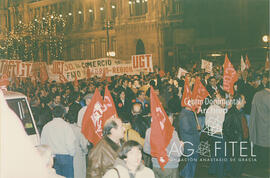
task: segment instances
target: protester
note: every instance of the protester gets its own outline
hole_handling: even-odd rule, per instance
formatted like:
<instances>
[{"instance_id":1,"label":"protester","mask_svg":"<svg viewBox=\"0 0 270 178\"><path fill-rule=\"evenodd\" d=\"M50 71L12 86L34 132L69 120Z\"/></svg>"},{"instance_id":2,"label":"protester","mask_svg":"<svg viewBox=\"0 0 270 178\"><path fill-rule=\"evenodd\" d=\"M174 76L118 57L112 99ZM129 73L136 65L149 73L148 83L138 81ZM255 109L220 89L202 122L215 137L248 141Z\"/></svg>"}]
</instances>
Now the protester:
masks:
<instances>
[{"instance_id":1,"label":"protester","mask_svg":"<svg viewBox=\"0 0 270 178\"><path fill-rule=\"evenodd\" d=\"M130 105L130 103L127 99L125 94L125 90L121 89L120 90L118 93L118 96L116 96L115 102L118 115L122 120L124 122L129 122Z\"/></svg>"},{"instance_id":2,"label":"protester","mask_svg":"<svg viewBox=\"0 0 270 178\"><path fill-rule=\"evenodd\" d=\"M69 107L68 114L69 112L70 117L72 117L72 119L77 121L78 113L82 107L81 103L80 105L81 97L80 99L80 94L79 92L75 92L73 95L72 100L70 103L72 104Z\"/></svg>"},{"instance_id":3,"label":"protester","mask_svg":"<svg viewBox=\"0 0 270 178\"><path fill-rule=\"evenodd\" d=\"M119 177L128 178L143 178L141 177L149 178L153 178L155 177L153 171L142 164L142 147L138 142L130 140L125 143L124 143L120 150L118 154L119 155L114 164L113 168L106 172L106 174L102 177L105 178L121 178Z\"/></svg>"},{"instance_id":4,"label":"protester","mask_svg":"<svg viewBox=\"0 0 270 178\"><path fill-rule=\"evenodd\" d=\"M108 170L113 167L114 161L116 160L117 156L117 152L121 145L121 140L124 136L124 129L122 125L122 121L120 119L116 119L112 118L114 119L108 119L105 124L103 130L103 137L98 143L90 152L88 155L88 157L87 178L101 178L106 172Z\"/></svg>"},{"instance_id":5,"label":"protester","mask_svg":"<svg viewBox=\"0 0 270 178\"><path fill-rule=\"evenodd\" d=\"M270 143L270 134L269 136L270 120L270 81L268 78L268 81L264 89L256 93L252 102L252 105L250 121L250 138L251 142L255 145L255 155L257 155L258 161L258 167L263 167L269 169L269 165Z\"/></svg>"},{"instance_id":6,"label":"protester","mask_svg":"<svg viewBox=\"0 0 270 178\"><path fill-rule=\"evenodd\" d=\"M70 113L69 113L65 116L68 121L69 122L72 129L76 138L74 145L75 145L75 152L73 161L74 173L74 178L85 178L86 176L86 156L88 152L88 142L87 140L81 132L81 128L77 125L77 119L74 119L74 115L70 115Z\"/></svg>"},{"instance_id":7,"label":"protester","mask_svg":"<svg viewBox=\"0 0 270 178\"><path fill-rule=\"evenodd\" d=\"M176 131L173 131L173 135L171 139L169 144L166 149L169 159L169 160L165 166L163 171L158 162L157 158L152 158L153 168L154 173L156 178L161 178L165 177L170 178L178 178L178 168L180 160L181 155L182 156L184 145L184 143L180 140ZM148 128L146 132L145 143L143 149L147 154L150 154L151 152L150 137L151 132L151 128ZM168 117L171 123L173 123L173 115L170 113Z\"/></svg>"},{"instance_id":8,"label":"protester","mask_svg":"<svg viewBox=\"0 0 270 178\"><path fill-rule=\"evenodd\" d=\"M145 98L145 92L141 90L138 90L137 95L136 102L141 104L142 110L142 114L145 115L146 115L150 113L150 108L149 103Z\"/></svg>"},{"instance_id":9,"label":"protester","mask_svg":"<svg viewBox=\"0 0 270 178\"><path fill-rule=\"evenodd\" d=\"M86 95L85 94L84 99L86 104L87 105L83 107L79 110L78 115L77 124L81 129L83 117L86 111L87 107L90 103L93 96L93 93L90 93Z\"/></svg>"},{"instance_id":10,"label":"protester","mask_svg":"<svg viewBox=\"0 0 270 178\"><path fill-rule=\"evenodd\" d=\"M195 172L197 164L198 153L196 151L198 148L200 141L199 131L197 129L197 125L194 113L192 111L189 107L184 107L186 108L183 108L179 116L179 125L180 125L179 129L181 138L180 138L184 143L188 142L188 143L184 145L184 156L188 156L188 160L186 165L180 173L181 176L187 178L192 178L195 176ZM193 150L193 152L190 151Z\"/></svg>"},{"instance_id":11,"label":"protester","mask_svg":"<svg viewBox=\"0 0 270 178\"><path fill-rule=\"evenodd\" d=\"M45 144L49 146L52 150L53 154L55 155L54 162L54 168L56 169L56 173L60 175L64 176L68 178L73 178L74 176L73 161L73 157L75 153L75 142L76 138L71 127L69 123L65 122L63 118L65 110L60 106L55 106L52 112L53 118L53 120L46 124L43 129L41 135L41 144Z\"/></svg>"},{"instance_id":12,"label":"protester","mask_svg":"<svg viewBox=\"0 0 270 178\"><path fill-rule=\"evenodd\" d=\"M223 125L223 131L224 137L227 142L232 142L236 143L234 145L230 145L228 149L229 157L231 158L235 158L235 161L231 161L232 169L232 176L239 177L241 176L243 169L243 163L238 159L242 157L240 156L241 148L240 150L241 141L244 141L244 135L242 123L242 119L245 119L244 114L241 109L243 108L246 102L244 96L245 95L236 94L233 98L232 102L232 106L227 113L226 112L225 119Z\"/></svg>"},{"instance_id":13,"label":"protester","mask_svg":"<svg viewBox=\"0 0 270 178\"><path fill-rule=\"evenodd\" d=\"M225 101L225 97L223 94L223 96L218 93L217 93L214 99L213 97L213 102L207 110L205 116L205 124L211 137L210 136L211 156L211 161L210 166L208 172L210 175L214 175L220 178L224 177L226 173L228 173L230 170L229 164L226 160L225 145L225 141L223 137L222 128L223 130L223 124L225 117L226 112L225 105L226 105ZM218 150L215 149L218 144ZM214 160L216 157L217 161Z\"/></svg>"}]
</instances>

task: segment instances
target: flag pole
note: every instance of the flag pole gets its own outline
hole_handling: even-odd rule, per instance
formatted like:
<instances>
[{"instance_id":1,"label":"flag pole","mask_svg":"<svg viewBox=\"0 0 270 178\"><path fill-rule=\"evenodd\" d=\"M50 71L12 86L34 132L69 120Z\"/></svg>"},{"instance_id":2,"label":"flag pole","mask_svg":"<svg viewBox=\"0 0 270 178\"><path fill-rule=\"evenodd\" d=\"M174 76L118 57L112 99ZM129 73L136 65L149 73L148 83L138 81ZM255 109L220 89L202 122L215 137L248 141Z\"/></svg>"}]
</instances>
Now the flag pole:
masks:
<instances>
[{"instance_id":1,"label":"flag pole","mask_svg":"<svg viewBox=\"0 0 270 178\"><path fill-rule=\"evenodd\" d=\"M197 125L197 130L200 131L201 130L201 126L200 126L196 112L192 111L194 112Z\"/></svg>"}]
</instances>

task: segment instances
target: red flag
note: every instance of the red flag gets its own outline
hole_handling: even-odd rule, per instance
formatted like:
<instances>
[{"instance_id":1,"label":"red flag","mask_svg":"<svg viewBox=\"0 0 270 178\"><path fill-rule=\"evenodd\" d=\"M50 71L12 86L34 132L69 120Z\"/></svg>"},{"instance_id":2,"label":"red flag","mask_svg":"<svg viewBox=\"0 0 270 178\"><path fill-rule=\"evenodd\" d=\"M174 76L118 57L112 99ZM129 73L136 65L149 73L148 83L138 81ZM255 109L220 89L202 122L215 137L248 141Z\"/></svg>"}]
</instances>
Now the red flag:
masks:
<instances>
[{"instance_id":1,"label":"red flag","mask_svg":"<svg viewBox=\"0 0 270 178\"><path fill-rule=\"evenodd\" d=\"M238 76L236 71L235 70L233 66L228 58L227 53L225 56L224 68L223 79L223 89L233 95L234 93L234 87L233 87L235 82L238 80Z\"/></svg>"},{"instance_id":2,"label":"red flag","mask_svg":"<svg viewBox=\"0 0 270 178\"><path fill-rule=\"evenodd\" d=\"M5 87L9 85L9 83L10 83L7 75L5 74L3 74L0 80L0 86L5 86Z\"/></svg>"},{"instance_id":3,"label":"red flag","mask_svg":"<svg viewBox=\"0 0 270 178\"><path fill-rule=\"evenodd\" d=\"M269 58L268 54L266 60L265 65L265 69L266 71L270 70Z\"/></svg>"},{"instance_id":4,"label":"red flag","mask_svg":"<svg viewBox=\"0 0 270 178\"><path fill-rule=\"evenodd\" d=\"M196 77L196 82L195 80L194 88L192 93L192 97L191 97L193 101L195 101L193 105L192 106L194 112L196 112L197 109L197 113L198 112L204 100L209 94L205 87L204 86L201 82L199 78L200 77Z\"/></svg>"},{"instance_id":5,"label":"red flag","mask_svg":"<svg viewBox=\"0 0 270 178\"><path fill-rule=\"evenodd\" d=\"M75 76L74 85L76 87L80 86L79 85L77 77L77 74L75 72Z\"/></svg>"},{"instance_id":6,"label":"red flag","mask_svg":"<svg viewBox=\"0 0 270 178\"><path fill-rule=\"evenodd\" d=\"M45 83L48 79L49 78L48 75L47 70L45 64L41 64L40 67L40 79L41 83Z\"/></svg>"},{"instance_id":7,"label":"red flag","mask_svg":"<svg viewBox=\"0 0 270 178\"><path fill-rule=\"evenodd\" d=\"M186 76L185 79L185 81L184 90L181 102L182 107L187 107L192 108L190 101L191 99L191 91L189 85L189 80Z\"/></svg>"},{"instance_id":8,"label":"red flag","mask_svg":"<svg viewBox=\"0 0 270 178\"><path fill-rule=\"evenodd\" d=\"M151 124L150 142L151 148L151 156L157 158L157 159L161 168L164 170L164 166L166 165L169 160L166 150L167 147L171 140L173 133L174 129L171 123L168 118L168 117L161 104L157 96L154 91L153 87L151 85L150 96L150 100L152 121Z\"/></svg>"},{"instance_id":9,"label":"red flag","mask_svg":"<svg viewBox=\"0 0 270 178\"><path fill-rule=\"evenodd\" d=\"M246 62L246 68L249 69L251 64L250 63L249 58L248 60L248 55L246 53L246 59L245 64Z\"/></svg>"},{"instance_id":10,"label":"red flag","mask_svg":"<svg viewBox=\"0 0 270 178\"><path fill-rule=\"evenodd\" d=\"M81 131L84 136L92 143L95 145L97 144L102 137L102 117L104 110L103 101L101 96L97 88L96 89L90 104L88 105L85 113L83 117L82 125L82 129Z\"/></svg>"},{"instance_id":11,"label":"red flag","mask_svg":"<svg viewBox=\"0 0 270 178\"><path fill-rule=\"evenodd\" d=\"M103 114L102 122L103 124L107 121L106 120L112 117L117 117L117 113L115 105L109 90L108 89L107 85L105 88L104 101L104 107L106 108L104 113Z\"/></svg>"}]
</instances>

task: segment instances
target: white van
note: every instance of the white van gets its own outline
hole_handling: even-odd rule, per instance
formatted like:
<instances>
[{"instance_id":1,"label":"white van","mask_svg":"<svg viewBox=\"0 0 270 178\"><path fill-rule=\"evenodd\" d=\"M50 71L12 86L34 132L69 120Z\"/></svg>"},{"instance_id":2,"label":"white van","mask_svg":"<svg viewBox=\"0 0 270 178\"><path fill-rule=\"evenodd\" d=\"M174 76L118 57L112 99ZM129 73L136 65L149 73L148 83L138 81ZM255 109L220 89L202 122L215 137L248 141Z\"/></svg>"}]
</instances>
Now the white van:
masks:
<instances>
[{"instance_id":1,"label":"white van","mask_svg":"<svg viewBox=\"0 0 270 178\"><path fill-rule=\"evenodd\" d=\"M35 146L40 144L40 139L38 129L37 129L35 121L29 104L27 98L24 94L17 92L7 91L3 91L2 89L4 96L5 100L6 100L8 105L16 114L21 120L26 132L29 136L31 140Z\"/></svg>"}]
</instances>

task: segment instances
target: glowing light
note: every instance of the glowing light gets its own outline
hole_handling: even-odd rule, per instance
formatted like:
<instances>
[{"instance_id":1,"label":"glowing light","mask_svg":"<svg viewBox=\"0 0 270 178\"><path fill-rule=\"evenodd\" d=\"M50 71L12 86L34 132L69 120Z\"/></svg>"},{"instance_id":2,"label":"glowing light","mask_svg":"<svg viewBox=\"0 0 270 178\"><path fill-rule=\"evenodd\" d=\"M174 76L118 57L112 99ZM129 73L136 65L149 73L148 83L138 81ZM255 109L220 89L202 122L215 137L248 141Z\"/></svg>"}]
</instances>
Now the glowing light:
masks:
<instances>
[{"instance_id":1,"label":"glowing light","mask_svg":"<svg viewBox=\"0 0 270 178\"><path fill-rule=\"evenodd\" d=\"M91 9L89 9L89 12L92 13L94 11Z\"/></svg>"},{"instance_id":2,"label":"glowing light","mask_svg":"<svg viewBox=\"0 0 270 178\"><path fill-rule=\"evenodd\" d=\"M61 14L58 16L62 18L62 14Z\"/></svg>"},{"instance_id":3,"label":"glowing light","mask_svg":"<svg viewBox=\"0 0 270 178\"><path fill-rule=\"evenodd\" d=\"M112 8L115 9L115 5L112 5Z\"/></svg>"},{"instance_id":4,"label":"glowing light","mask_svg":"<svg viewBox=\"0 0 270 178\"><path fill-rule=\"evenodd\" d=\"M78 14L82 14L82 11L78 11Z\"/></svg>"},{"instance_id":5,"label":"glowing light","mask_svg":"<svg viewBox=\"0 0 270 178\"><path fill-rule=\"evenodd\" d=\"M102 7L100 7L100 10L103 11L105 9Z\"/></svg>"},{"instance_id":6,"label":"glowing light","mask_svg":"<svg viewBox=\"0 0 270 178\"><path fill-rule=\"evenodd\" d=\"M70 12L67 14L70 16L73 14Z\"/></svg>"},{"instance_id":7,"label":"glowing light","mask_svg":"<svg viewBox=\"0 0 270 178\"><path fill-rule=\"evenodd\" d=\"M264 35L262 38L262 41L266 43L269 42L269 36L268 35Z\"/></svg>"}]
</instances>

